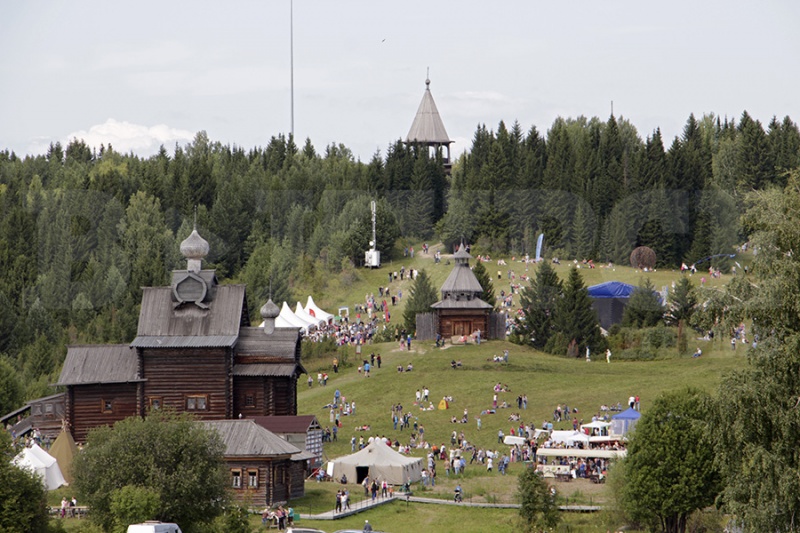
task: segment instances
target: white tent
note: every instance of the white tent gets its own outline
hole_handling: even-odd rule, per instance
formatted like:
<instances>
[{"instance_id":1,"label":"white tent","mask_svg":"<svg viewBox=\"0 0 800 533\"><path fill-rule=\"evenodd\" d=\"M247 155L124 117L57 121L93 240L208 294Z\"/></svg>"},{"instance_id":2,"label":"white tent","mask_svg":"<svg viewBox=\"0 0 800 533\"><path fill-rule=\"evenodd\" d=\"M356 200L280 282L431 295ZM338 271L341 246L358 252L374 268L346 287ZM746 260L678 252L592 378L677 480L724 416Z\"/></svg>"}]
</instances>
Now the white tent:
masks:
<instances>
[{"instance_id":1,"label":"white tent","mask_svg":"<svg viewBox=\"0 0 800 533\"><path fill-rule=\"evenodd\" d=\"M326 312L317 306L309 294L305 308L306 313L316 317L323 320L327 323L335 316L327 312Z\"/></svg>"},{"instance_id":2,"label":"white tent","mask_svg":"<svg viewBox=\"0 0 800 533\"><path fill-rule=\"evenodd\" d=\"M550 438L555 443L562 443L569 447L579 443L589 444L589 436L582 432L570 430L567 431L553 431Z\"/></svg>"},{"instance_id":3,"label":"white tent","mask_svg":"<svg viewBox=\"0 0 800 533\"><path fill-rule=\"evenodd\" d=\"M391 485L401 485L407 482L415 482L421 479L422 464L423 460L420 458L408 457L397 452L378 438L364 448L350 455L339 458L333 461L332 477L338 481L344 474L350 483L360 483L367 475L371 479L384 480Z\"/></svg>"},{"instance_id":4,"label":"white tent","mask_svg":"<svg viewBox=\"0 0 800 533\"><path fill-rule=\"evenodd\" d=\"M283 306L279 315L276 319L276 326L281 327L281 323L286 323L291 325L287 327L298 327L307 332L310 328L311 324L301 319L294 314L286 302L283 302Z\"/></svg>"},{"instance_id":5,"label":"white tent","mask_svg":"<svg viewBox=\"0 0 800 533\"><path fill-rule=\"evenodd\" d=\"M278 317L275 318L275 327L282 328L299 328L307 333L310 326L307 322L303 321L297 317L294 314L284 301L283 307ZM263 328L265 323L263 320L259 327Z\"/></svg>"},{"instance_id":6,"label":"white tent","mask_svg":"<svg viewBox=\"0 0 800 533\"><path fill-rule=\"evenodd\" d=\"M311 324L315 327L321 324L325 324L327 322L323 319L312 316L306 312L303 308L301 303L297 302L294 314L301 319Z\"/></svg>"},{"instance_id":7,"label":"white tent","mask_svg":"<svg viewBox=\"0 0 800 533\"><path fill-rule=\"evenodd\" d=\"M523 437L508 435L506 435L503 440L504 444L512 446L517 445L525 445L528 441Z\"/></svg>"},{"instance_id":8,"label":"white tent","mask_svg":"<svg viewBox=\"0 0 800 533\"><path fill-rule=\"evenodd\" d=\"M581 430L588 434L592 436L608 436L608 429L611 425L611 423L600 421L594 421L587 424L580 425Z\"/></svg>"},{"instance_id":9,"label":"white tent","mask_svg":"<svg viewBox=\"0 0 800 533\"><path fill-rule=\"evenodd\" d=\"M16 466L26 469L38 475L42 480L47 490L54 490L61 486L67 484L58 465L58 461L35 443L31 447L23 449L12 461Z\"/></svg>"},{"instance_id":10,"label":"white tent","mask_svg":"<svg viewBox=\"0 0 800 533\"><path fill-rule=\"evenodd\" d=\"M582 449L571 448L539 448L537 451L537 456L546 457L565 457L588 458L604 458L613 459L626 457L627 451L623 450Z\"/></svg>"}]
</instances>

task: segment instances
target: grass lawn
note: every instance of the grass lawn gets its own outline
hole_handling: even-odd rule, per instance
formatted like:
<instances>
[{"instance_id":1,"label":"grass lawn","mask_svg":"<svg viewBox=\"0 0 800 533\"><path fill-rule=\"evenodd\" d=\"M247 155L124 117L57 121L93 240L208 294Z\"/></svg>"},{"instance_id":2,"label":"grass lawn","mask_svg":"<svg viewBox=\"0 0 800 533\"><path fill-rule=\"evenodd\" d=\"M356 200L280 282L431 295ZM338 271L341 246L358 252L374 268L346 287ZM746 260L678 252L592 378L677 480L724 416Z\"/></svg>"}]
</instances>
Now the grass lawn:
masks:
<instances>
[{"instance_id":1,"label":"grass lawn","mask_svg":"<svg viewBox=\"0 0 800 533\"><path fill-rule=\"evenodd\" d=\"M557 404L578 408L577 419L588 422L602 404L626 403L629 396L639 394L643 413L658 394L690 385L714 393L723 374L745 364L744 350L730 351L727 340L707 341L690 339L690 352L696 343L703 348L703 357L698 359L674 354L649 362L595 361L557 357L502 341L437 349L429 342L414 342L410 353L391 343L363 346L362 358L373 352L382 356L383 365L367 379L358 373L355 352L350 348L351 365L334 374L326 358L303 362L309 372L326 371L330 377L327 387L301 385L298 392L299 412L315 414L323 426L331 426L327 407L337 388L348 401L356 401L356 415L345 417L336 442L325 444L325 456L330 459L350 453L350 437L386 436L407 443L409 432L394 431L391 421L391 406L398 403L414 415L414 420L425 429L425 441L450 446L451 431L463 431L467 440L481 447L504 451L505 447L497 442L498 429L508 434L512 426L507 417L517 411L516 399L519 394L528 395L528 409L520 412L523 420L538 427L550 420ZM512 530L515 511L457 510L483 517L456 521L457 527L447 525L451 507L428 510L431 506L412 504L414 520L391 520L391 532L427 525L434 531L471 531L471 524L479 521L478 531L492 523L501 531ZM388 270L399 270L400 265L427 270L436 286L442 285L453 264L433 264L433 249L428 256L420 253L375 270L358 270L358 279L346 290L339 291L334 307L363 301L365 295L388 283ZM524 466L512 464L507 476L486 472L483 466L471 465L459 479L465 491L467 501L516 503L516 476ZM647 275L657 289L668 287L682 275L674 269L644 273L627 266L604 266L580 270L587 286L613 280L636 284ZM560 503L602 504L610 500L607 487L580 480L570 483L556 483ZM295 504L301 515L331 508L338 484L307 484L307 497ZM517 284L527 265L506 257L507 266L497 266L495 260L485 265L494 278L495 293L511 288L506 271L514 270ZM575 531L604 531L608 528L598 515L568 515L561 529ZM436 488L414 487L415 495L449 499L456 481L445 476L440 464ZM414 403L416 389L430 388L430 401L436 406L443 396L453 396L449 410L424 410ZM481 416L482 429L478 431L475 417L492 405L493 387L497 382L507 385L511 392L499 393L499 402L507 401L511 408ZM399 322L411 281L391 282L393 293L402 288L404 297L392 311L393 323ZM703 276L707 287L723 287L731 277L712 278L700 272L691 278L697 286ZM363 514L381 528L379 520L399 505L388 507ZM491 362L492 356L510 350L509 364ZM451 424L450 417L460 418L466 408L469 414L469 424ZM335 525L335 529L364 525L361 514L355 521ZM572 264L555 265L559 276L565 279ZM414 372L397 373L396 366L413 364ZM454 359L462 362L462 367L452 371L449 362ZM350 488L354 498L362 497L361 487ZM562 421L555 429L565 429L572 425ZM372 428L367 432L355 430L364 424ZM531 277L535 271L532 265L527 272ZM503 278L496 279L499 268Z\"/></svg>"}]
</instances>

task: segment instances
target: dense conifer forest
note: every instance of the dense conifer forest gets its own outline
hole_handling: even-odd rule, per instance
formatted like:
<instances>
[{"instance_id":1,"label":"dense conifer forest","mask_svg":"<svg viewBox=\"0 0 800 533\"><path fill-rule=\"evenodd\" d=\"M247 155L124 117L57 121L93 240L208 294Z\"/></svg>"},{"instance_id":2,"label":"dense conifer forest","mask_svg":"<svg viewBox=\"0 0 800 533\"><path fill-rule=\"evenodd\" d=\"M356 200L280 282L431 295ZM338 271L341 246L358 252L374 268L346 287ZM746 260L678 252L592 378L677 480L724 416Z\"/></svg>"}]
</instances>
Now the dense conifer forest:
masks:
<instances>
[{"instance_id":1,"label":"dense conifer forest","mask_svg":"<svg viewBox=\"0 0 800 533\"><path fill-rule=\"evenodd\" d=\"M29 399L52 393L68 343L129 342L135 335L141 287L166 284L171 269L184 267L178 246L195 225L212 246L209 261L222 281L247 283L253 317L271 289L274 301L291 300L296 287L318 286L321 275L359 267L370 236L370 200L378 200L378 248L388 255L399 239L473 243L479 253L532 255L538 233L544 233L549 256L626 263L633 247L645 245L655 250L660 266L674 266L732 250L744 240L738 221L745 210L745 192L786 185L788 172L800 166L800 130L790 118L773 119L766 127L745 113L737 120L689 116L681 135L666 141L657 130L643 138L629 121L617 117L557 119L546 133L500 122L495 131L478 125L470 149L453 162L452 175L445 174L440 154L396 141L364 163L343 145L330 145L319 153L308 139L302 147L283 135L272 137L265 147L246 148L219 144L200 131L190 145L166 148L150 158L118 153L109 145L93 151L82 141L51 145L46 155L24 158L0 150L0 412L7 412Z\"/></svg>"}]
</instances>

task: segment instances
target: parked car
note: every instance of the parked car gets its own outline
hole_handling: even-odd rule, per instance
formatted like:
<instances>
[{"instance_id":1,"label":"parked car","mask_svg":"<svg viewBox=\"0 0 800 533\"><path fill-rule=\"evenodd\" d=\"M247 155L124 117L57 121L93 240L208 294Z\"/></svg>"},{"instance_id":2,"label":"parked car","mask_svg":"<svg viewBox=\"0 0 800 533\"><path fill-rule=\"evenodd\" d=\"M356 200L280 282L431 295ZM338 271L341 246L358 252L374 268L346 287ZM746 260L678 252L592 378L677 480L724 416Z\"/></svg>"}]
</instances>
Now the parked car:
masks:
<instances>
[{"instance_id":1,"label":"parked car","mask_svg":"<svg viewBox=\"0 0 800 533\"><path fill-rule=\"evenodd\" d=\"M333 533L363 533L363 529L346 529L344 530L338 530ZM385 532L378 531L374 531L373 529L372 533L383 533Z\"/></svg>"},{"instance_id":2,"label":"parked car","mask_svg":"<svg viewBox=\"0 0 800 533\"><path fill-rule=\"evenodd\" d=\"M182 533L180 527L174 523L168 523L157 521L148 521L138 524L133 524L128 526L127 533Z\"/></svg>"},{"instance_id":3,"label":"parked car","mask_svg":"<svg viewBox=\"0 0 800 533\"><path fill-rule=\"evenodd\" d=\"M299 527L290 527L287 529L287 533L326 533L323 531L318 529Z\"/></svg>"}]
</instances>

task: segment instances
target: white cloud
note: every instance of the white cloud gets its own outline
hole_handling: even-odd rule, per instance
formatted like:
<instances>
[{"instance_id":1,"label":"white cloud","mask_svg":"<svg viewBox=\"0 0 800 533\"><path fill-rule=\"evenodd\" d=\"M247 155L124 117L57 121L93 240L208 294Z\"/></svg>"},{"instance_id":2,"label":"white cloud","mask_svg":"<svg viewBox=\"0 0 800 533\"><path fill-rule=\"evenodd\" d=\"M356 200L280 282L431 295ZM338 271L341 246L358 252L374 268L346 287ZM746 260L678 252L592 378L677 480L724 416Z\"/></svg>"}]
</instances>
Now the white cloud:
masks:
<instances>
[{"instance_id":1,"label":"white cloud","mask_svg":"<svg viewBox=\"0 0 800 533\"><path fill-rule=\"evenodd\" d=\"M163 143L171 152L171 147L177 142L188 142L194 138L194 132L172 128L164 124L149 126L134 124L109 118L105 123L92 126L87 131L82 130L71 133L67 136L67 142L76 139L82 139L89 147L98 148L102 144L112 146L115 151L122 153L132 152L141 156L147 156L155 154Z\"/></svg>"}]
</instances>

